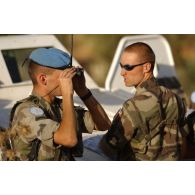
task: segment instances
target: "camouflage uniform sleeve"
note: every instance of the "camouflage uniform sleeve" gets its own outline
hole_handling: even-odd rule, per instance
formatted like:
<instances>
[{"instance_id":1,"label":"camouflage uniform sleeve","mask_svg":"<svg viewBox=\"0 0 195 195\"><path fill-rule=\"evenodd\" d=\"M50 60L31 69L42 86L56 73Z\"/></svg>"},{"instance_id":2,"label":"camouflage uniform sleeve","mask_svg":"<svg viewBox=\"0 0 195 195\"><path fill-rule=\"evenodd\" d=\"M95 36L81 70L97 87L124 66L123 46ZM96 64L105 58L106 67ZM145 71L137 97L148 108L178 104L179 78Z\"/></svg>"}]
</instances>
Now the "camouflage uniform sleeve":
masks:
<instances>
[{"instance_id":1,"label":"camouflage uniform sleeve","mask_svg":"<svg viewBox=\"0 0 195 195\"><path fill-rule=\"evenodd\" d=\"M134 129L135 129L132 124L131 115L130 117L129 111L128 104L125 103L122 109L118 111L113 120L112 123L111 127L106 134L105 134L100 143L100 147L106 155L110 157L113 160L130 160L130 145L129 141L130 141L134 133Z\"/></svg>"},{"instance_id":2,"label":"camouflage uniform sleeve","mask_svg":"<svg viewBox=\"0 0 195 195\"><path fill-rule=\"evenodd\" d=\"M47 118L44 113L42 109L35 107L31 106L33 107L25 107L17 109L15 113L12 125L12 131L15 131L19 136L25 143L29 143L33 141L33 140L37 138L41 140L42 144L52 148L54 148L53 136L55 131L56 131L59 126L59 123Z\"/></svg>"},{"instance_id":3,"label":"camouflage uniform sleeve","mask_svg":"<svg viewBox=\"0 0 195 195\"><path fill-rule=\"evenodd\" d=\"M89 111L85 110L85 109L80 107L76 107L77 119L79 128L81 129L81 132L86 133L92 133L94 129L95 125L93 121L92 117Z\"/></svg>"}]
</instances>

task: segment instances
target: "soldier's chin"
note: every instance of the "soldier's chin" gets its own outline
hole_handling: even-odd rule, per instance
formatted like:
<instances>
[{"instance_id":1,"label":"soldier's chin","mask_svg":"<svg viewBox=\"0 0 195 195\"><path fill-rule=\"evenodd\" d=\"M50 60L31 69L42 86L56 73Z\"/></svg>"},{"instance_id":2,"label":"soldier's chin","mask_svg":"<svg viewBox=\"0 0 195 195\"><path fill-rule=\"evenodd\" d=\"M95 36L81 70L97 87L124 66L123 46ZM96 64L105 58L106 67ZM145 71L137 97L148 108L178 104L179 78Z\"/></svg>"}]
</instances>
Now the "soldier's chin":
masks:
<instances>
[{"instance_id":1,"label":"soldier's chin","mask_svg":"<svg viewBox=\"0 0 195 195\"><path fill-rule=\"evenodd\" d=\"M132 87L133 85L126 82L125 81L125 86L128 87Z\"/></svg>"}]
</instances>

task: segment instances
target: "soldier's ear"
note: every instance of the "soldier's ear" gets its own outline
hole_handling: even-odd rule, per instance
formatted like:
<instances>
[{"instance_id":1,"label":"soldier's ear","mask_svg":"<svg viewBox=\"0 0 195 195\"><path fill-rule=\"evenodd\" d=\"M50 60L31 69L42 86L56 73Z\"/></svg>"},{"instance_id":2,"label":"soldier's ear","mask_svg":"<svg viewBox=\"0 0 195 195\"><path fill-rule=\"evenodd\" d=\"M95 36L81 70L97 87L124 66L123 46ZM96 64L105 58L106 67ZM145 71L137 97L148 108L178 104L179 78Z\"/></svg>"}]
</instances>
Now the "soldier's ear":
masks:
<instances>
[{"instance_id":1,"label":"soldier's ear","mask_svg":"<svg viewBox=\"0 0 195 195\"><path fill-rule=\"evenodd\" d=\"M39 74L37 79L39 84L42 85L46 85L47 83L47 76L45 74L41 73Z\"/></svg>"},{"instance_id":2,"label":"soldier's ear","mask_svg":"<svg viewBox=\"0 0 195 195\"><path fill-rule=\"evenodd\" d=\"M146 73L150 72L152 67L151 63L147 62L149 63L144 64L143 70L145 74Z\"/></svg>"}]
</instances>

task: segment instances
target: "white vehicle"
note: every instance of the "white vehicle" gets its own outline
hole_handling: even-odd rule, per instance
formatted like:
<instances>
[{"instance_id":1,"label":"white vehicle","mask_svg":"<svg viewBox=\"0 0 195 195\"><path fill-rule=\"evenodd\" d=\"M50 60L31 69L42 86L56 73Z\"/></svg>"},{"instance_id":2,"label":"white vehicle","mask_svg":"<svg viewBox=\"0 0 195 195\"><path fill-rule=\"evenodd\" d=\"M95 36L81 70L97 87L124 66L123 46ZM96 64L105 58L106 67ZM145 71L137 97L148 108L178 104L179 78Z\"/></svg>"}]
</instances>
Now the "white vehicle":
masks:
<instances>
[{"instance_id":1,"label":"white vehicle","mask_svg":"<svg viewBox=\"0 0 195 195\"><path fill-rule=\"evenodd\" d=\"M54 35L18 35L16 36L0 36L0 74L1 72L0 81L0 126L7 128L9 125L9 114L11 109L15 102L28 96L32 89L32 84L28 76L26 66L21 66L25 59L33 49L41 47L54 47L66 51L67 50ZM147 43L152 47L156 55L156 67L153 74L158 78L161 83L166 85L166 80L168 84L171 84L172 89L180 90L180 86L176 77L176 75L172 53L169 45L165 38L160 35L143 35L141 36L129 36L122 38L119 43L105 83L105 88L100 88L89 75L85 72L86 81L87 85L91 90L93 94L102 105L107 113L110 119L112 119L114 115L121 106L123 102L134 94L134 88L126 88L120 75L120 69L119 62L121 53L126 46L139 41ZM83 158L78 158L78 160L108 160L107 158L101 155L97 148L98 142L104 132L95 132L91 135L87 134L83 134L83 138L85 147ZM75 103L84 106L79 97L75 95L74 98ZM80 66L77 61L73 57L73 65Z\"/></svg>"}]
</instances>

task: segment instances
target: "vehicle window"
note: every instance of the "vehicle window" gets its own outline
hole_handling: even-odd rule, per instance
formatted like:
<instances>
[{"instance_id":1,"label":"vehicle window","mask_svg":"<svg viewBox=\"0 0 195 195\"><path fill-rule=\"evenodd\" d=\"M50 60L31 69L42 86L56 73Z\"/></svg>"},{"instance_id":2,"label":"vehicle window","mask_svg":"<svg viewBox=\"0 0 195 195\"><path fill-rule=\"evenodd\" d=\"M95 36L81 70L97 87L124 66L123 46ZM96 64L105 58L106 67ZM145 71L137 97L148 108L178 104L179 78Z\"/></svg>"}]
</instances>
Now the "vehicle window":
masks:
<instances>
[{"instance_id":1,"label":"vehicle window","mask_svg":"<svg viewBox=\"0 0 195 195\"><path fill-rule=\"evenodd\" d=\"M26 63L22 66L25 60L29 55L32 51L33 50L37 48L28 48L26 49L22 49L6 50L2 50L2 53L8 70L13 83L17 83L23 81L30 80L29 77L27 69L28 68L28 64Z\"/></svg>"}]
</instances>

